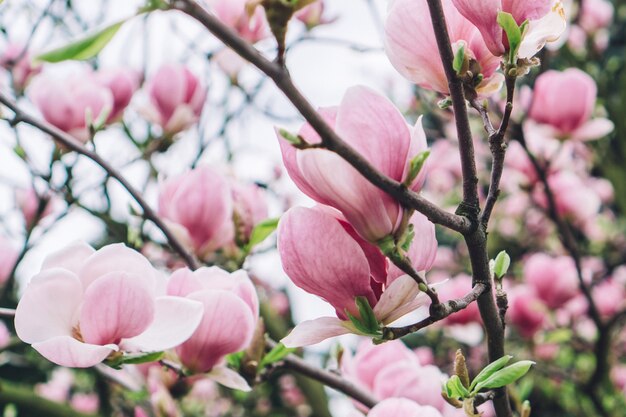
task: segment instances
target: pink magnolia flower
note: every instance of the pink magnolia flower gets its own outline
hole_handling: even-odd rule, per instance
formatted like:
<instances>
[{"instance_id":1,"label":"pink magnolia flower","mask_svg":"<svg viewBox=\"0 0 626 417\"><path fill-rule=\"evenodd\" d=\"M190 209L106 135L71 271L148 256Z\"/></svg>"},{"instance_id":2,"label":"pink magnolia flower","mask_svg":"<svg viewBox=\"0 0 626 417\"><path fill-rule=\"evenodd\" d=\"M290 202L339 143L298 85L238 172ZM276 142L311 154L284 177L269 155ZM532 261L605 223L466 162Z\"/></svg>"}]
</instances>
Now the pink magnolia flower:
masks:
<instances>
[{"instance_id":1,"label":"pink magnolia flower","mask_svg":"<svg viewBox=\"0 0 626 417\"><path fill-rule=\"evenodd\" d=\"M234 30L243 38L251 43L255 43L269 36L270 33L263 7L255 7L252 12L247 4L252 2L249 0L210 0L209 4L212 10L220 20Z\"/></svg>"},{"instance_id":2,"label":"pink magnolia flower","mask_svg":"<svg viewBox=\"0 0 626 417\"><path fill-rule=\"evenodd\" d=\"M70 404L73 409L81 413L90 414L96 413L99 409L100 404L98 395L94 393L75 393L70 400Z\"/></svg>"},{"instance_id":3,"label":"pink magnolia flower","mask_svg":"<svg viewBox=\"0 0 626 417\"><path fill-rule=\"evenodd\" d=\"M247 347L251 340L259 317L259 301L253 284L245 271L240 270L231 274L217 267L208 268L204 267L193 272L186 268L180 269L173 273L167 287L168 295L183 297L200 302L204 305L204 314L201 322L194 334L186 341L176 348L176 353L185 367L195 372L210 372L209 375L218 382L233 388L248 390L250 389L244 379L235 372L225 367L223 363L224 357L228 354L240 351Z\"/></svg>"},{"instance_id":4,"label":"pink magnolia flower","mask_svg":"<svg viewBox=\"0 0 626 417\"><path fill-rule=\"evenodd\" d=\"M50 379L45 383L40 383L35 385L35 392L39 395L51 401L62 403L66 402L70 396L70 392L75 381L74 372L66 368L56 368L52 373Z\"/></svg>"},{"instance_id":5,"label":"pink magnolia flower","mask_svg":"<svg viewBox=\"0 0 626 417\"><path fill-rule=\"evenodd\" d=\"M609 27L613 20L614 12L614 6L609 0L585 0L582 4L582 10L580 11L579 24L587 33L593 33L601 29Z\"/></svg>"},{"instance_id":6,"label":"pink magnolia flower","mask_svg":"<svg viewBox=\"0 0 626 417\"><path fill-rule=\"evenodd\" d=\"M279 141L285 166L291 178L304 193L318 202L338 209L363 238L375 242L394 233L400 227L403 217L403 209L397 201L368 181L346 161L333 152L323 149L297 150L285 139L279 136ZM381 172L391 178L401 182L406 178L411 160L427 148L426 139L420 119L414 128L409 127L401 114L389 100L365 87L352 87L347 92L338 108L321 109L325 119L345 141L353 147ZM320 139L308 123L300 131L300 135L310 144L320 143ZM425 166L410 187L418 192L423 184L427 171Z\"/></svg>"},{"instance_id":7,"label":"pink magnolia flower","mask_svg":"<svg viewBox=\"0 0 626 417\"><path fill-rule=\"evenodd\" d=\"M113 108L114 100L112 92L106 87L96 82L90 72L61 79L56 79L44 74L34 79L30 88L30 94L33 101L47 121L56 127L70 134L80 141L85 142L90 139L87 122L89 117L93 123L108 116Z\"/></svg>"},{"instance_id":8,"label":"pink magnolia flower","mask_svg":"<svg viewBox=\"0 0 626 417\"><path fill-rule=\"evenodd\" d=\"M528 338L532 338L543 326L546 320L547 308L541 299L530 288L524 287L518 287L509 292L509 308L507 314L508 321L516 328L523 337Z\"/></svg>"},{"instance_id":9,"label":"pink magnolia flower","mask_svg":"<svg viewBox=\"0 0 626 417\"><path fill-rule=\"evenodd\" d=\"M35 225L35 220L40 221L49 215L54 211L54 203L50 195L38 195L36 190L32 187L27 189L15 189L15 200L22 213L27 230Z\"/></svg>"},{"instance_id":10,"label":"pink magnolia flower","mask_svg":"<svg viewBox=\"0 0 626 417\"><path fill-rule=\"evenodd\" d=\"M387 55L393 65L405 78L422 87L446 94L448 93L448 84L439 54L435 36L426 0L393 0L390 4L387 20L385 26L385 42ZM449 0L443 0L443 5L453 49L458 50L463 44L466 56L476 61L479 67L479 72L483 74L485 80L479 85L478 90L485 95L491 94L499 90L503 80L502 74L495 74L499 67L500 59L489 51L475 26L458 12Z\"/></svg>"},{"instance_id":11,"label":"pink magnolia flower","mask_svg":"<svg viewBox=\"0 0 626 417\"><path fill-rule=\"evenodd\" d=\"M36 75L41 72L41 65L33 63L32 58L28 52L24 50L24 46L17 44L9 44L0 55L0 67L4 68L11 73L13 84L17 91L23 91L31 79Z\"/></svg>"},{"instance_id":12,"label":"pink magnolia flower","mask_svg":"<svg viewBox=\"0 0 626 417\"><path fill-rule=\"evenodd\" d=\"M159 201L159 215L169 222L174 232L186 245L192 248L200 257L204 257L232 241L234 237L232 190L227 179L220 174L207 167L200 167L174 178L167 180L160 186Z\"/></svg>"},{"instance_id":13,"label":"pink magnolia flower","mask_svg":"<svg viewBox=\"0 0 626 417\"><path fill-rule=\"evenodd\" d=\"M553 136L562 139L568 138L583 141L601 138L611 132L614 127L613 123L607 119L601 118L590 119L596 104L597 88L593 79L587 74L576 68L570 68L562 72L551 70L540 75L535 84L532 102L529 112L530 118L538 123L551 126Z\"/></svg>"},{"instance_id":14,"label":"pink magnolia flower","mask_svg":"<svg viewBox=\"0 0 626 417\"><path fill-rule=\"evenodd\" d=\"M561 171L551 175L548 179L548 183L553 193L557 212L562 216L569 218L577 223L584 223L593 219L599 211L602 203L602 201L592 186L588 185L585 181L576 174L569 171ZM536 202L542 207L548 207L548 202L544 190L540 188L536 188L533 196Z\"/></svg>"},{"instance_id":15,"label":"pink magnolia flower","mask_svg":"<svg viewBox=\"0 0 626 417\"><path fill-rule=\"evenodd\" d=\"M113 102L111 111L106 122L111 123L121 118L123 112L129 104L133 95L139 86L139 74L132 70L121 68L115 69L103 69L93 74L97 83L107 88L111 91L113 98Z\"/></svg>"},{"instance_id":16,"label":"pink magnolia flower","mask_svg":"<svg viewBox=\"0 0 626 417\"><path fill-rule=\"evenodd\" d=\"M436 409L430 406L422 406L410 400L403 398L389 398L381 402L371 409L367 417L388 417L392 416L403 417L442 417L442 414Z\"/></svg>"},{"instance_id":17,"label":"pink magnolia flower","mask_svg":"<svg viewBox=\"0 0 626 417\"><path fill-rule=\"evenodd\" d=\"M205 101L207 92L197 77L185 66L170 64L161 67L148 82L148 89L151 105L144 109L147 117L152 121L160 125L166 135L173 135L187 129L198 121Z\"/></svg>"},{"instance_id":18,"label":"pink magnolia flower","mask_svg":"<svg viewBox=\"0 0 626 417\"><path fill-rule=\"evenodd\" d=\"M337 217L336 212L324 207L317 207L312 209L297 207L288 211L281 219L278 229L278 246L283 268L294 284L306 291L323 299L335 308L337 317L325 317L301 323L283 341L284 345L294 347L314 344L331 337L352 332L360 334L348 318L347 312L356 317L361 317L355 302L356 297L363 297L370 305L378 322L388 324L427 303L427 297L421 293L415 281L406 275L391 281L387 274L387 261L378 248L361 239L348 223Z\"/></svg>"},{"instance_id":19,"label":"pink magnolia flower","mask_svg":"<svg viewBox=\"0 0 626 417\"><path fill-rule=\"evenodd\" d=\"M510 13L519 26L528 19L529 24L522 40L518 56L522 58L530 58L543 48L546 42L556 41L565 30L566 20L562 4L559 0L486 0L482 1L468 0L452 0L458 11L478 28L489 50L496 56L501 56L508 50L509 45L503 30L496 20L500 11Z\"/></svg>"},{"instance_id":20,"label":"pink magnolia flower","mask_svg":"<svg viewBox=\"0 0 626 417\"><path fill-rule=\"evenodd\" d=\"M9 279L13 270L18 259L19 253L12 243L7 240L4 237L0 236L0 288Z\"/></svg>"},{"instance_id":21,"label":"pink magnolia flower","mask_svg":"<svg viewBox=\"0 0 626 417\"><path fill-rule=\"evenodd\" d=\"M600 314L605 318L610 318L622 310L626 303L626 288L623 283L618 282L614 279L607 279L593 287L592 294Z\"/></svg>"},{"instance_id":22,"label":"pink magnolia flower","mask_svg":"<svg viewBox=\"0 0 626 417\"><path fill-rule=\"evenodd\" d=\"M448 300L460 298L469 293L472 289L472 277L466 274L459 274L440 286L438 291L442 300ZM463 325L471 323L481 323L480 314L478 308L477 303L472 303L466 308L446 318L446 322L450 324L456 324Z\"/></svg>"},{"instance_id":23,"label":"pink magnolia flower","mask_svg":"<svg viewBox=\"0 0 626 417\"><path fill-rule=\"evenodd\" d=\"M266 197L263 189L255 184L246 184L234 181L231 181L232 196L233 202L233 210L235 219L236 231L236 241L243 242L247 242L254 227L259 223L268 218L268 210L266 202Z\"/></svg>"},{"instance_id":24,"label":"pink magnolia flower","mask_svg":"<svg viewBox=\"0 0 626 417\"><path fill-rule=\"evenodd\" d=\"M40 272L29 283L16 309L15 326L18 337L28 344L49 360L61 366L74 367L91 367L112 356L125 352L154 352L169 349L179 345L190 337L200 322L203 310L201 303L180 297L164 296L165 283L159 274L142 255L120 244L105 246L97 251L85 244L75 244L47 257Z\"/></svg>"},{"instance_id":25,"label":"pink magnolia flower","mask_svg":"<svg viewBox=\"0 0 626 417\"><path fill-rule=\"evenodd\" d=\"M524 280L534 291L539 298L551 309L559 309L579 294L579 284L577 271L574 262L570 256L562 256L554 257L541 253L536 253L527 258L524 263L524 270L523 274Z\"/></svg>"},{"instance_id":26,"label":"pink magnolia flower","mask_svg":"<svg viewBox=\"0 0 626 417\"><path fill-rule=\"evenodd\" d=\"M325 17L325 0L317 0L300 10L293 16L297 19L304 23L309 30L317 26L324 24L330 23L336 19L332 18Z\"/></svg>"}]
</instances>

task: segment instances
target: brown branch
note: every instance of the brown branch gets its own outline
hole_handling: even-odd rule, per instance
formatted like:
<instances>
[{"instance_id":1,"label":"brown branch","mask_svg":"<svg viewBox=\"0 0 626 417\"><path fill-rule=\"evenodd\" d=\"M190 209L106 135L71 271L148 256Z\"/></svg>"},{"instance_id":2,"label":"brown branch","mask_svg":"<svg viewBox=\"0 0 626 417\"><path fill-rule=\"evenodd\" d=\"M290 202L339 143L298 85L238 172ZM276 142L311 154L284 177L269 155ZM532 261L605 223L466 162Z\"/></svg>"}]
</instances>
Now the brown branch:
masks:
<instances>
[{"instance_id":1,"label":"brown branch","mask_svg":"<svg viewBox=\"0 0 626 417\"><path fill-rule=\"evenodd\" d=\"M369 408L375 407L379 400L373 394L363 389L355 384L335 373L319 368L313 367L301 358L293 354L288 354L282 361L282 367L286 369L290 369L324 384L329 387L345 394ZM267 344L268 348L271 349L276 346L276 342L268 341Z\"/></svg>"},{"instance_id":2,"label":"brown branch","mask_svg":"<svg viewBox=\"0 0 626 417\"><path fill-rule=\"evenodd\" d=\"M0 317L14 317L15 315L15 309L5 308L0 308Z\"/></svg>"},{"instance_id":3,"label":"brown branch","mask_svg":"<svg viewBox=\"0 0 626 417\"><path fill-rule=\"evenodd\" d=\"M239 55L252 64L273 80L276 85L320 136L325 148L336 153L348 162L367 179L373 184L389 194L405 206L416 210L424 214L433 222L444 226L461 233L468 233L470 229L470 222L465 217L450 213L442 209L418 194L410 190L403 184L382 174L349 144L342 140L301 93L293 83L287 70L278 64L267 59L262 55L251 45L194 0L175 0L170 3L172 9L182 11L197 20L215 36Z\"/></svg>"},{"instance_id":4,"label":"brown branch","mask_svg":"<svg viewBox=\"0 0 626 417\"><path fill-rule=\"evenodd\" d=\"M411 325L400 327L387 327L383 329L383 339L388 340L394 340L418 331L444 319L451 315L468 307L473 302L477 300L484 292L488 291L488 287L484 284L478 282L473 288L471 292L461 298L440 303L434 308L431 307L431 313L429 317Z\"/></svg>"},{"instance_id":5,"label":"brown branch","mask_svg":"<svg viewBox=\"0 0 626 417\"><path fill-rule=\"evenodd\" d=\"M15 102L0 91L0 103L4 105L14 112L15 116L12 123L26 123L51 136L54 141L73 151L90 159L107 172L109 176L117 180L129 193L142 209L144 218L151 221L162 231L170 245L192 269L197 269L200 265L193 255L187 251L185 247L181 244L161 218L157 214L144 199L139 191L134 188L124 177L120 172L119 172L99 155L95 152L87 148L71 136L47 122L32 116L21 110Z\"/></svg>"}]
</instances>

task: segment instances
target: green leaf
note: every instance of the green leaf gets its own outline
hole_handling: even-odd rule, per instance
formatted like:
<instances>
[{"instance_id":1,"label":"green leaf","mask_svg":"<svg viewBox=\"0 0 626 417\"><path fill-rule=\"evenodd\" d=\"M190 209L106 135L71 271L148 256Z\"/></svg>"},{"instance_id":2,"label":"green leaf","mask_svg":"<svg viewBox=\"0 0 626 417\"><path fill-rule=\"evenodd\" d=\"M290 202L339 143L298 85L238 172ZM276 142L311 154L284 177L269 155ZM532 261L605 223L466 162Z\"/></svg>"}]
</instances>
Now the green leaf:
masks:
<instances>
[{"instance_id":1,"label":"green leaf","mask_svg":"<svg viewBox=\"0 0 626 417\"><path fill-rule=\"evenodd\" d=\"M247 253L255 246L262 242L270 235L275 231L278 225L279 218L270 218L272 219L267 219L261 222L254 227L251 233L249 242L247 243L245 249Z\"/></svg>"},{"instance_id":2,"label":"green leaf","mask_svg":"<svg viewBox=\"0 0 626 417\"><path fill-rule=\"evenodd\" d=\"M109 366L115 369L120 369L122 365L129 364L141 364L146 363L155 362L163 358L164 352L152 352L148 353L126 354L118 356L111 360L104 362Z\"/></svg>"},{"instance_id":3,"label":"green leaf","mask_svg":"<svg viewBox=\"0 0 626 417\"><path fill-rule=\"evenodd\" d=\"M465 60L465 45L461 44L460 48L457 51L454 57L453 64L453 68L458 75L461 75L461 71L462 71Z\"/></svg>"},{"instance_id":4,"label":"green leaf","mask_svg":"<svg viewBox=\"0 0 626 417\"><path fill-rule=\"evenodd\" d=\"M497 256L495 260L494 269L494 274L499 278L501 278L507 273L510 266L511 262L510 256L505 251L501 251Z\"/></svg>"},{"instance_id":5,"label":"green leaf","mask_svg":"<svg viewBox=\"0 0 626 417\"><path fill-rule=\"evenodd\" d=\"M513 357L509 355L506 355L501 358L493 362L480 371L478 375L474 379L470 387L470 390L473 390L476 385L483 382L496 372L503 368Z\"/></svg>"},{"instance_id":6,"label":"green leaf","mask_svg":"<svg viewBox=\"0 0 626 417\"><path fill-rule=\"evenodd\" d=\"M36 57L34 61L43 61L53 63L69 60L87 60L97 55L112 39L126 20L125 19L106 27L100 31L61 47L42 54Z\"/></svg>"},{"instance_id":7,"label":"green leaf","mask_svg":"<svg viewBox=\"0 0 626 417\"><path fill-rule=\"evenodd\" d=\"M488 378L482 382L477 384L473 392L478 392L483 389L491 389L503 387L518 380L528 372L530 368L536 362L530 361L520 361L496 372Z\"/></svg>"},{"instance_id":8,"label":"green leaf","mask_svg":"<svg viewBox=\"0 0 626 417\"><path fill-rule=\"evenodd\" d=\"M514 64L517 53L521 44L522 36L522 32L520 28L515 20L511 14L506 12L500 11L497 17L497 23L502 27L506 34L509 44L509 63Z\"/></svg>"},{"instance_id":9,"label":"green leaf","mask_svg":"<svg viewBox=\"0 0 626 417\"><path fill-rule=\"evenodd\" d=\"M281 360L290 354L297 350L293 348L289 348L285 347L282 343L278 343L273 349L264 356L259 365L259 370L267 366L277 362Z\"/></svg>"},{"instance_id":10,"label":"green leaf","mask_svg":"<svg viewBox=\"0 0 626 417\"><path fill-rule=\"evenodd\" d=\"M468 398L470 395L469 391L463 385L460 379L457 375L453 375L446 383L444 387L445 387L446 393L449 398L457 399L461 399Z\"/></svg>"},{"instance_id":11,"label":"green leaf","mask_svg":"<svg viewBox=\"0 0 626 417\"><path fill-rule=\"evenodd\" d=\"M430 155L430 151L429 150L421 152L417 155L410 161L409 172L406 179L403 183L409 188L413 182L418 176L424 165Z\"/></svg>"},{"instance_id":12,"label":"green leaf","mask_svg":"<svg viewBox=\"0 0 626 417\"><path fill-rule=\"evenodd\" d=\"M358 318L353 315L346 309L345 311L346 315L352 323L358 332L364 335L373 336L381 336L381 328L380 324L376 318L374 313L366 298L361 296L355 298L355 303L359 311L360 318Z\"/></svg>"},{"instance_id":13,"label":"green leaf","mask_svg":"<svg viewBox=\"0 0 626 417\"><path fill-rule=\"evenodd\" d=\"M245 354L245 351L241 351L239 352L233 353L226 356L226 361L228 365L232 368L236 369L240 369L243 358Z\"/></svg>"}]
</instances>

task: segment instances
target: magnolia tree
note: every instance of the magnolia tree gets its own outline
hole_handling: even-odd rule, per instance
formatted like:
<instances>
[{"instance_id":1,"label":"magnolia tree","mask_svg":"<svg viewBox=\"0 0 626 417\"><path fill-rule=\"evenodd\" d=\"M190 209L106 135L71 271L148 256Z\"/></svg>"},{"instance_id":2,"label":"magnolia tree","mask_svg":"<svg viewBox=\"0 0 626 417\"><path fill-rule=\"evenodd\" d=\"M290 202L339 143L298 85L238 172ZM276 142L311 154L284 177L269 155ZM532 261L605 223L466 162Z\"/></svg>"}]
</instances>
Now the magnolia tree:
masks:
<instances>
[{"instance_id":1,"label":"magnolia tree","mask_svg":"<svg viewBox=\"0 0 626 417\"><path fill-rule=\"evenodd\" d=\"M624 7L619 1L489 0L286 0L6 1L0 5L1 127L0 336L0 406L4 416L134 416L498 417L621 416L626 405L626 221L624 92L626 88L623 27Z\"/></svg>"}]
</instances>

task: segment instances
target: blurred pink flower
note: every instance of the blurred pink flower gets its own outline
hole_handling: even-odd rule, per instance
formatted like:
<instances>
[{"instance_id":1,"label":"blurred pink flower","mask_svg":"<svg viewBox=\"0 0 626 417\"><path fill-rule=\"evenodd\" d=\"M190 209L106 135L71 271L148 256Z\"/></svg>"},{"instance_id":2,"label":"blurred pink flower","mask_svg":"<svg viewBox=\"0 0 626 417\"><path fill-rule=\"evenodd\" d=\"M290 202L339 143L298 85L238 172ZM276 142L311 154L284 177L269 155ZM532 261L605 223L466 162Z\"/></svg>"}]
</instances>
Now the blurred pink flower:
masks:
<instances>
[{"instance_id":1,"label":"blurred pink flower","mask_svg":"<svg viewBox=\"0 0 626 417\"><path fill-rule=\"evenodd\" d=\"M538 123L550 126L552 130L552 136L561 139L569 138L582 141L597 139L605 136L613 130L614 124L607 119L601 118L590 119L596 103L597 88L594 80L584 72L576 68L570 68L562 72L553 70L547 71L539 76L535 84L532 102L529 112L529 117Z\"/></svg>"},{"instance_id":2,"label":"blurred pink flower","mask_svg":"<svg viewBox=\"0 0 626 417\"><path fill-rule=\"evenodd\" d=\"M392 416L401 417L442 417L442 414L434 408L429 406L422 406L410 400L402 398L390 398L381 402L371 409L367 417L388 417Z\"/></svg>"},{"instance_id":3,"label":"blurred pink flower","mask_svg":"<svg viewBox=\"0 0 626 417\"><path fill-rule=\"evenodd\" d=\"M140 75L135 71L124 68L118 68L114 69L101 69L93 74L97 83L107 88L111 91L113 98L113 102L111 111L107 119L107 123L111 123L121 118L124 111L129 104L133 95L139 86L139 79Z\"/></svg>"},{"instance_id":4,"label":"blurred pink flower","mask_svg":"<svg viewBox=\"0 0 626 417\"><path fill-rule=\"evenodd\" d=\"M0 237L0 287L2 287L10 277L13 270L17 261L19 256L19 252L13 244L7 239L1 236Z\"/></svg>"},{"instance_id":5,"label":"blurred pink flower","mask_svg":"<svg viewBox=\"0 0 626 417\"><path fill-rule=\"evenodd\" d=\"M163 291L164 283L161 276L142 255L120 244L105 246L97 251L85 244L75 244L47 257L40 272L31 280L18 304L15 317L15 326L18 337L28 344L49 360L62 366L73 367L89 367L98 364L111 355L117 355L122 352L155 352L173 348L188 339L198 326L203 312L201 303L179 297L164 296Z\"/></svg>"},{"instance_id":6,"label":"blurred pink flower","mask_svg":"<svg viewBox=\"0 0 626 417\"><path fill-rule=\"evenodd\" d=\"M212 252L231 242L234 236L232 189L227 179L217 172L207 167L200 167L176 177L168 180L160 185L158 214L169 223L173 231L182 242L194 250L197 255L203 258Z\"/></svg>"},{"instance_id":7,"label":"blurred pink flower","mask_svg":"<svg viewBox=\"0 0 626 417\"><path fill-rule=\"evenodd\" d=\"M514 326L523 337L528 338L532 338L543 326L546 320L546 316L549 311L541 299L528 287L520 286L509 292L509 308L507 314L508 321Z\"/></svg>"},{"instance_id":8,"label":"blurred pink flower","mask_svg":"<svg viewBox=\"0 0 626 417\"><path fill-rule=\"evenodd\" d=\"M5 49L0 54L0 67L2 67L11 73L13 84L15 88L19 92L23 91L34 76L41 72L41 65L33 63L32 56L25 50L23 45L13 43L6 45Z\"/></svg>"},{"instance_id":9,"label":"blurred pink flower","mask_svg":"<svg viewBox=\"0 0 626 417\"><path fill-rule=\"evenodd\" d=\"M299 20L304 23L309 30L317 26L333 22L336 19L325 16L325 0L317 0L300 10L295 14L295 18Z\"/></svg>"},{"instance_id":10,"label":"blurred pink flower","mask_svg":"<svg viewBox=\"0 0 626 417\"><path fill-rule=\"evenodd\" d=\"M524 262L524 269L523 273L524 281L547 306L549 309L559 309L579 294L579 287L578 274L573 259L568 256L562 256L554 257L541 253L536 253L527 258Z\"/></svg>"},{"instance_id":11,"label":"blurred pink flower","mask_svg":"<svg viewBox=\"0 0 626 417\"><path fill-rule=\"evenodd\" d=\"M472 289L472 277L463 273L452 278L447 282L441 284L438 288L438 292L440 295L442 301L446 301L463 297L469 293ZM446 318L446 323L463 325L471 323L482 323L477 303L472 303L466 308L458 312L453 314Z\"/></svg>"},{"instance_id":12,"label":"blurred pink flower","mask_svg":"<svg viewBox=\"0 0 626 417\"><path fill-rule=\"evenodd\" d=\"M152 122L160 125L165 135L173 135L187 129L198 121L206 99L207 91L198 78L187 68L181 65L170 64L161 66L148 82L147 87L150 99L150 105L142 110Z\"/></svg>"},{"instance_id":13,"label":"blurred pink flower","mask_svg":"<svg viewBox=\"0 0 626 417\"><path fill-rule=\"evenodd\" d=\"M288 141L279 135L279 141L285 166L291 178L304 193L318 202L338 209L363 238L375 242L396 232L402 222L404 210L397 201L364 178L355 168L334 152L324 149L298 150ZM365 87L352 87L346 93L339 107L322 109L322 115L341 137L382 173L401 183L406 178L411 160L420 153L427 150L426 138L419 119L414 129L408 126L402 115L388 99ZM300 135L310 144L319 143L321 139L307 123L300 131ZM409 187L415 191L420 191L426 176L426 166Z\"/></svg>"},{"instance_id":14,"label":"blurred pink flower","mask_svg":"<svg viewBox=\"0 0 626 417\"><path fill-rule=\"evenodd\" d=\"M614 11L614 7L610 0L585 0L582 4L582 8L580 12L579 21L579 25L588 33L593 33L601 29L609 27L613 21Z\"/></svg>"},{"instance_id":15,"label":"blurred pink flower","mask_svg":"<svg viewBox=\"0 0 626 417\"><path fill-rule=\"evenodd\" d=\"M25 223L26 228L29 229L35 225L35 221L39 222L48 216L53 213L55 204L51 195L38 195L36 190L31 187L27 189L15 189L15 197L16 203L22 213Z\"/></svg>"},{"instance_id":16,"label":"blurred pink flower","mask_svg":"<svg viewBox=\"0 0 626 417\"><path fill-rule=\"evenodd\" d=\"M394 67L407 79L423 88L430 89L444 94L448 94L448 84L439 54L436 40L426 0L395 0L390 3L385 29L385 42L387 55ZM475 73L482 72L484 79L477 89L485 95L492 94L500 89L503 79L502 74L495 74L501 60L489 51L478 30L471 22L460 14L450 0L443 0L443 5L453 49L457 50L464 45L466 56L476 61L479 69L471 68Z\"/></svg>"},{"instance_id":17,"label":"blurred pink flower","mask_svg":"<svg viewBox=\"0 0 626 417\"><path fill-rule=\"evenodd\" d=\"M255 7L251 16L246 8L251 0L208 0L212 10L221 21L239 34L243 38L251 43L255 43L269 36L270 35L269 26L265 17L265 13L263 7Z\"/></svg>"}]
</instances>

